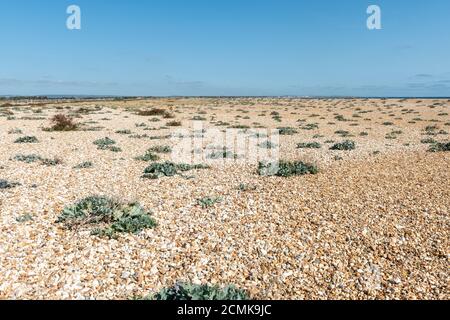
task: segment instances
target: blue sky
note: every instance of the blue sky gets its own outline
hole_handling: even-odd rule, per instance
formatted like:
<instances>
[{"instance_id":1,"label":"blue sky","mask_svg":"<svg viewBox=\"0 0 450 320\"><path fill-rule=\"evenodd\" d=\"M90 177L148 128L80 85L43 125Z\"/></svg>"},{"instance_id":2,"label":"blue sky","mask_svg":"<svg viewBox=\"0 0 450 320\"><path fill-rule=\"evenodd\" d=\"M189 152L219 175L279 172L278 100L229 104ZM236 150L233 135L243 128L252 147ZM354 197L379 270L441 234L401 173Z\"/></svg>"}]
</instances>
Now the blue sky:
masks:
<instances>
[{"instance_id":1,"label":"blue sky","mask_svg":"<svg viewBox=\"0 0 450 320\"><path fill-rule=\"evenodd\" d=\"M122 95L342 95L369 96L450 96L450 0L411 1L403 0L344 0L153 0L39 0L0 0L0 95L71 94ZM382 30L369 31L366 26L366 9L371 4L380 5L382 12ZM82 29L70 31L66 27L66 8L72 4L80 5L82 13Z\"/></svg>"}]
</instances>

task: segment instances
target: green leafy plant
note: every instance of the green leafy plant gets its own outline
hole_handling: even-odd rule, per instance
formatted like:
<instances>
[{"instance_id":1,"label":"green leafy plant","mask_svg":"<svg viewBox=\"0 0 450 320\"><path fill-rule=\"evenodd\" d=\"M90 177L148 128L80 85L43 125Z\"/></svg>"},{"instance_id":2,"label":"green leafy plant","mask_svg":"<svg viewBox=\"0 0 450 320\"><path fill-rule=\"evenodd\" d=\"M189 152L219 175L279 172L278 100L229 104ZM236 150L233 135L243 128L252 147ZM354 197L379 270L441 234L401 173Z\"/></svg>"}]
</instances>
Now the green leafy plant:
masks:
<instances>
[{"instance_id":1,"label":"green leafy plant","mask_svg":"<svg viewBox=\"0 0 450 320\"><path fill-rule=\"evenodd\" d=\"M149 161L157 161L161 158L159 156L154 153L150 150L147 150L145 154L141 156L136 157L135 160L144 161L148 162Z\"/></svg>"},{"instance_id":2,"label":"green leafy plant","mask_svg":"<svg viewBox=\"0 0 450 320\"><path fill-rule=\"evenodd\" d=\"M246 291L239 289L232 285L229 285L222 288L218 286L200 285L181 283L176 283L173 287L165 288L154 294L144 298L144 299L155 300L222 300L232 300L236 301L241 300L248 300L249 297Z\"/></svg>"},{"instance_id":3,"label":"green leafy plant","mask_svg":"<svg viewBox=\"0 0 450 320\"><path fill-rule=\"evenodd\" d=\"M33 154L29 155L25 155L19 154L20 155L16 155L13 159L17 161L28 163L28 164L31 163L39 161L43 160L42 159L39 155Z\"/></svg>"},{"instance_id":4,"label":"green leafy plant","mask_svg":"<svg viewBox=\"0 0 450 320\"><path fill-rule=\"evenodd\" d=\"M107 137L106 137L102 139L99 139L93 142L97 146L99 150L108 150L114 152L120 152L122 151L120 147L114 146L116 143L115 141Z\"/></svg>"},{"instance_id":5,"label":"green leafy plant","mask_svg":"<svg viewBox=\"0 0 450 320\"><path fill-rule=\"evenodd\" d=\"M131 130L125 129L123 130L118 130L114 133L126 135L130 135L132 133Z\"/></svg>"},{"instance_id":6,"label":"green leafy plant","mask_svg":"<svg viewBox=\"0 0 450 320\"><path fill-rule=\"evenodd\" d=\"M29 222L34 220L33 216L32 215L27 213L28 214L25 214L16 218L16 221L20 223L24 223Z\"/></svg>"},{"instance_id":7,"label":"green leafy plant","mask_svg":"<svg viewBox=\"0 0 450 320\"><path fill-rule=\"evenodd\" d=\"M334 144L330 149L331 150L335 150L348 151L356 149L356 144L355 142L350 140L346 140L346 141L339 143Z\"/></svg>"},{"instance_id":8,"label":"green leafy plant","mask_svg":"<svg viewBox=\"0 0 450 320\"><path fill-rule=\"evenodd\" d=\"M104 236L110 238L116 238L118 233L137 233L145 229L156 227L156 222L151 216L151 212L147 211L138 203L124 203L108 197L100 196L92 196L81 200L74 204L63 209L56 222L64 224L66 228L71 229L82 226L89 225L108 225L104 228L97 228L92 231L92 235Z\"/></svg>"},{"instance_id":9,"label":"green leafy plant","mask_svg":"<svg viewBox=\"0 0 450 320\"><path fill-rule=\"evenodd\" d=\"M313 142L311 143L299 143L297 146L297 148L302 149L319 149L321 148L321 144L317 142Z\"/></svg>"},{"instance_id":10,"label":"green leafy plant","mask_svg":"<svg viewBox=\"0 0 450 320\"><path fill-rule=\"evenodd\" d=\"M291 127L280 127L276 129L280 130L279 131L279 134L282 135L293 135L298 133L298 131Z\"/></svg>"},{"instance_id":11,"label":"green leafy plant","mask_svg":"<svg viewBox=\"0 0 450 320\"><path fill-rule=\"evenodd\" d=\"M210 207L214 206L213 205L222 201L222 197L203 197L205 198L197 199L197 204L203 208L204 209Z\"/></svg>"},{"instance_id":12,"label":"green leafy plant","mask_svg":"<svg viewBox=\"0 0 450 320\"><path fill-rule=\"evenodd\" d=\"M25 137L21 137L16 140L15 139L15 143L37 143L40 141L34 136L23 136Z\"/></svg>"},{"instance_id":13,"label":"green leafy plant","mask_svg":"<svg viewBox=\"0 0 450 320\"><path fill-rule=\"evenodd\" d=\"M0 179L0 189L9 189L13 188L17 186L20 186L20 183L13 183L9 182L6 180Z\"/></svg>"},{"instance_id":14,"label":"green leafy plant","mask_svg":"<svg viewBox=\"0 0 450 320\"><path fill-rule=\"evenodd\" d=\"M169 146L154 146L149 149L150 152L160 153L164 153L167 154L172 152L172 148Z\"/></svg>"},{"instance_id":15,"label":"green leafy plant","mask_svg":"<svg viewBox=\"0 0 450 320\"><path fill-rule=\"evenodd\" d=\"M144 171L143 178L153 179L157 179L163 177L171 177L177 175L181 175L182 172L199 169L208 169L210 166L199 164L201 165L177 164L168 161L163 163L154 163L147 167Z\"/></svg>"},{"instance_id":16,"label":"green leafy plant","mask_svg":"<svg viewBox=\"0 0 450 320\"><path fill-rule=\"evenodd\" d=\"M93 163L91 161L88 161L81 163L73 167L73 169L87 169L93 167Z\"/></svg>"},{"instance_id":17,"label":"green leafy plant","mask_svg":"<svg viewBox=\"0 0 450 320\"><path fill-rule=\"evenodd\" d=\"M263 142L257 145L259 146L257 147L269 149L273 149L277 147L278 145L274 143L272 143L272 142L268 140Z\"/></svg>"},{"instance_id":18,"label":"green leafy plant","mask_svg":"<svg viewBox=\"0 0 450 320\"><path fill-rule=\"evenodd\" d=\"M304 161L296 161L292 162L286 161L281 161L279 162L259 162L258 167L258 174L262 176L272 176L287 177L299 175L314 174L318 174L318 169L315 165L303 162Z\"/></svg>"},{"instance_id":19,"label":"green leafy plant","mask_svg":"<svg viewBox=\"0 0 450 320\"><path fill-rule=\"evenodd\" d=\"M58 166L56 165L62 164L62 160L58 158L49 159L45 158L46 159L41 159L41 164L48 166Z\"/></svg>"},{"instance_id":20,"label":"green leafy plant","mask_svg":"<svg viewBox=\"0 0 450 320\"><path fill-rule=\"evenodd\" d=\"M429 151L432 152L446 152L450 151L450 142L445 142L443 143L439 142L430 146Z\"/></svg>"}]
</instances>

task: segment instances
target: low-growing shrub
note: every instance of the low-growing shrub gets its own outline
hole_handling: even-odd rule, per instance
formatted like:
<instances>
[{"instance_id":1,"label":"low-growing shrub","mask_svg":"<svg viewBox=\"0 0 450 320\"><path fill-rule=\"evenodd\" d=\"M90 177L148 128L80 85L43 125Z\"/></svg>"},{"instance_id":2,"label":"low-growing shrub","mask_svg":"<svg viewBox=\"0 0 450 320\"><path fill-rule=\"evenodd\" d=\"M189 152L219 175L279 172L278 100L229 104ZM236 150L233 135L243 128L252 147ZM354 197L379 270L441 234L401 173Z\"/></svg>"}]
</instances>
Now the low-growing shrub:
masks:
<instances>
[{"instance_id":1,"label":"low-growing shrub","mask_svg":"<svg viewBox=\"0 0 450 320\"><path fill-rule=\"evenodd\" d=\"M14 141L16 142L13 143L37 143L40 141L34 136L23 136L25 137L21 137Z\"/></svg>"},{"instance_id":2,"label":"low-growing shrub","mask_svg":"<svg viewBox=\"0 0 450 320\"><path fill-rule=\"evenodd\" d=\"M299 175L314 174L318 174L318 168L313 164L306 163L302 161L296 161L292 162L284 161L277 162L259 162L258 167L258 174L262 176L272 176L287 177Z\"/></svg>"},{"instance_id":3,"label":"low-growing shrub","mask_svg":"<svg viewBox=\"0 0 450 320\"><path fill-rule=\"evenodd\" d=\"M116 143L115 141L107 137L106 137L102 139L99 139L93 142L97 146L99 150L109 150L113 152L120 152L122 151L120 147L114 146Z\"/></svg>"},{"instance_id":4,"label":"low-growing shrub","mask_svg":"<svg viewBox=\"0 0 450 320\"><path fill-rule=\"evenodd\" d=\"M177 127L182 126L182 125L181 121L169 121L171 122L167 122L166 125L166 126L173 127Z\"/></svg>"},{"instance_id":5,"label":"low-growing shrub","mask_svg":"<svg viewBox=\"0 0 450 320\"><path fill-rule=\"evenodd\" d=\"M92 196L81 200L70 206L63 209L56 222L64 224L66 228L71 229L82 226L89 225L107 225L103 228L97 228L92 231L92 235L104 236L110 238L116 238L118 233L137 233L145 229L156 227L156 222L151 216L151 212L147 211L138 203L124 203L111 198L100 196Z\"/></svg>"},{"instance_id":6,"label":"low-growing shrub","mask_svg":"<svg viewBox=\"0 0 450 320\"><path fill-rule=\"evenodd\" d=\"M254 185L247 184L241 183L238 187L239 190L244 192L249 191L253 191L257 189L258 188Z\"/></svg>"},{"instance_id":7,"label":"low-growing shrub","mask_svg":"<svg viewBox=\"0 0 450 320\"><path fill-rule=\"evenodd\" d=\"M35 220L34 219L32 215L27 213L28 214L25 214L16 218L16 221L19 223L23 223L31 221Z\"/></svg>"},{"instance_id":8,"label":"low-growing shrub","mask_svg":"<svg viewBox=\"0 0 450 320\"><path fill-rule=\"evenodd\" d=\"M56 166L60 164L62 164L62 160L58 158L50 159L44 158L46 159L41 159L41 163L44 165L49 166Z\"/></svg>"},{"instance_id":9,"label":"low-growing shrub","mask_svg":"<svg viewBox=\"0 0 450 320\"><path fill-rule=\"evenodd\" d=\"M297 144L297 148L302 149L319 149L321 148L321 144L317 142L313 142L311 143L301 143Z\"/></svg>"},{"instance_id":10,"label":"low-growing shrub","mask_svg":"<svg viewBox=\"0 0 450 320\"><path fill-rule=\"evenodd\" d=\"M278 145L274 143L272 143L272 142L268 140L263 142L257 145L259 146L257 147L269 149L273 149L277 147Z\"/></svg>"},{"instance_id":11,"label":"low-growing shrub","mask_svg":"<svg viewBox=\"0 0 450 320\"><path fill-rule=\"evenodd\" d=\"M299 132L295 129L291 127L281 127L277 128L279 130L279 134L282 135L293 135L298 133Z\"/></svg>"},{"instance_id":12,"label":"low-growing shrub","mask_svg":"<svg viewBox=\"0 0 450 320\"><path fill-rule=\"evenodd\" d=\"M154 153L150 150L147 150L145 154L141 156L136 157L135 160L144 161L148 162L149 161L157 161L161 158L159 156Z\"/></svg>"},{"instance_id":13,"label":"low-growing shrub","mask_svg":"<svg viewBox=\"0 0 450 320\"><path fill-rule=\"evenodd\" d=\"M446 152L450 151L450 142L445 142L443 143L439 142L430 146L429 151L432 152Z\"/></svg>"},{"instance_id":14,"label":"low-growing shrub","mask_svg":"<svg viewBox=\"0 0 450 320\"><path fill-rule=\"evenodd\" d=\"M210 207L214 206L213 205L222 201L222 197L203 197L205 198L197 199L197 204L203 208L204 209Z\"/></svg>"},{"instance_id":15,"label":"low-growing shrub","mask_svg":"<svg viewBox=\"0 0 450 320\"><path fill-rule=\"evenodd\" d=\"M6 180L0 179L0 189L9 189L13 188L17 186L20 186L20 183L15 183L9 182Z\"/></svg>"},{"instance_id":16,"label":"low-growing shrub","mask_svg":"<svg viewBox=\"0 0 450 320\"><path fill-rule=\"evenodd\" d=\"M46 131L72 131L77 130L78 126L71 118L63 114L56 114L58 115L54 115L51 119L52 124L50 128L46 129Z\"/></svg>"},{"instance_id":17,"label":"low-growing shrub","mask_svg":"<svg viewBox=\"0 0 450 320\"><path fill-rule=\"evenodd\" d=\"M8 132L8 134L21 134L23 133L21 129L15 128L17 129L10 129Z\"/></svg>"},{"instance_id":18,"label":"low-growing shrub","mask_svg":"<svg viewBox=\"0 0 450 320\"><path fill-rule=\"evenodd\" d=\"M210 166L199 164L201 165L177 164L168 161L163 163L154 163L147 167L144 171L143 178L156 179L163 177L169 177L177 175L181 175L181 172L184 172L192 170L201 169L208 169Z\"/></svg>"},{"instance_id":19,"label":"low-growing shrub","mask_svg":"<svg viewBox=\"0 0 450 320\"><path fill-rule=\"evenodd\" d=\"M163 153L167 154L172 152L172 148L169 146L154 146L149 149L149 151L159 153Z\"/></svg>"},{"instance_id":20,"label":"low-growing shrub","mask_svg":"<svg viewBox=\"0 0 450 320\"><path fill-rule=\"evenodd\" d=\"M424 138L426 139L422 139L421 142L423 144L433 144L437 142L437 141L432 138Z\"/></svg>"},{"instance_id":21,"label":"low-growing shrub","mask_svg":"<svg viewBox=\"0 0 450 320\"><path fill-rule=\"evenodd\" d=\"M331 150L335 150L348 151L356 149L356 144L355 142L350 140L346 140L346 141L339 143L334 144L330 149Z\"/></svg>"},{"instance_id":22,"label":"low-growing shrub","mask_svg":"<svg viewBox=\"0 0 450 320\"><path fill-rule=\"evenodd\" d=\"M163 109L155 108L148 110L139 110L137 113L138 115L143 116L163 116L165 115L167 111Z\"/></svg>"},{"instance_id":23,"label":"low-growing shrub","mask_svg":"<svg viewBox=\"0 0 450 320\"><path fill-rule=\"evenodd\" d=\"M179 283L171 287L162 289L157 293L143 298L145 299L152 300L200 300L198 301L207 300L230 300L234 301L243 300L248 300L249 297L246 291L239 289L232 285L226 286L223 289L218 286L202 285Z\"/></svg>"},{"instance_id":24,"label":"low-growing shrub","mask_svg":"<svg viewBox=\"0 0 450 320\"><path fill-rule=\"evenodd\" d=\"M13 159L17 161L28 163L32 163L35 162L40 161L43 159L38 155L34 154L28 155L24 155L18 154L20 155L16 155Z\"/></svg>"},{"instance_id":25,"label":"low-growing shrub","mask_svg":"<svg viewBox=\"0 0 450 320\"><path fill-rule=\"evenodd\" d=\"M81 163L73 167L73 169L87 169L93 167L93 163L91 161L88 161Z\"/></svg>"},{"instance_id":26,"label":"low-growing shrub","mask_svg":"<svg viewBox=\"0 0 450 320\"><path fill-rule=\"evenodd\" d=\"M115 133L119 134L128 135L132 133L131 130L126 129L124 130L117 130Z\"/></svg>"}]
</instances>

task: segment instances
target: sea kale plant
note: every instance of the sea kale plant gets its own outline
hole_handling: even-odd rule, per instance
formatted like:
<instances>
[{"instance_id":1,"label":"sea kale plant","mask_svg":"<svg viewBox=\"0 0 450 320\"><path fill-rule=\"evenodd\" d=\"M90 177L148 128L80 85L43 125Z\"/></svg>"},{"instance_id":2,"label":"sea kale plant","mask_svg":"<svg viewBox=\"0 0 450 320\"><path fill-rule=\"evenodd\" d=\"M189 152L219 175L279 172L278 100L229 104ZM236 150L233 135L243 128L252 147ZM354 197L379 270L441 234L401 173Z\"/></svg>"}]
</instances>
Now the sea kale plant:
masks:
<instances>
[{"instance_id":1,"label":"sea kale plant","mask_svg":"<svg viewBox=\"0 0 450 320\"><path fill-rule=\"evenodd\" d=\"M131 233L135 234L145 229L156 227L156 222L152 217L150 212L146 210L138 203L124 203L114 199L102 196L92 196L81 200L70 206L65 207L58 218L57 223L62 223L66 228L71 229L82 226L93 225L101 226L92 231L93 235L111 238L116 238L119 233Z\"/></svg>"},{"instance_id":2,"label":"sea kale plant","mask_svg":"<svg viewBox=\"0 0 450 320\"><path fill-rule=\"evenodd\" d=\"M150 300L235 300L233 301L242 300L248 300L249 297L246 291L239 289L232 285L225 286L223 289L218 286L202 285L178 283L173 286L168 288L165 288L154 294L144 298Z\"/></svg>"},{"instance_id":3,"label":"sea kale plant","mask_svg":"<svg viewBox=\"0 0 450 320\"><path fill-rule=\"evenodd\" d=\"M175 163L167 161L163 163L154 163L147 167L144 171L143 178L153 179L157 179L163 177L171 177L177 175L182 176L182 173L192 170L203 169L208 169L209 166L201 164L197 165L181 164L175 164Z\"/></svg>"},{"instance_id":4,"label":"sea kale plant","mask_svg":"<svg viewBox=\"0 0 450 320\"><path fill-rule=\"evenodd\" d=\"M284 161L278 162L259 162L258 169L258 174L262 176L272 176L287 177L300 175L313 174L318 174L318 168L313 164L306 163L302 161L296 161L292 162Z\"/></svg>"}]
</instances>

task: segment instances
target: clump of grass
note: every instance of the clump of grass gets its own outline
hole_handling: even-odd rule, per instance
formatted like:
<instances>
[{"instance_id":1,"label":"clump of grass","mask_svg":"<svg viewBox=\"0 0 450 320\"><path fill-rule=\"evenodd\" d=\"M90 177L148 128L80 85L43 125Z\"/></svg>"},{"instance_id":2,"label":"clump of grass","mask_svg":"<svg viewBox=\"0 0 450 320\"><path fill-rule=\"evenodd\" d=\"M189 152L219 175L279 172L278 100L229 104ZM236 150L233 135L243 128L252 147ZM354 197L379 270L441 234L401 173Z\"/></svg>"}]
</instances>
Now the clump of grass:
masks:
<instances>
[{"instance_id":1,"label":"clump of grass","mask_svg":"<svg viewBox=\"0 0 450 320\"><path fill-rule=\"evenodd\" d=\"M301 143L297 144L297 148L302 149L319 149L321 148L321 144L317 142L313 142L311 143Z\"/></svg>"},{"instance_id":2,"label":"clump of grass","mask_svg":"<svg viewBox=\"0 0 450 320\"><path fill-rule=\"evenodd\" d=\"M355 142L350 140L346 140L346 141L339 143L334 144L330 149L331 150L349 151L352 150L356 149L356 144Z\"/></svg>"},{"instance_id":3,"label":"clump of grass","mask_svg":"<svg viewBox=\"0 0 450 320\"><path fill-rule=\"evenodd\" d=\"M197 199L197 204L203 208L204 209L209 208L207 207L212 207L213 205L222 201L222 197L203 197L205 198Z\"/></svg>"},{"instance_id":4,"label":"clump of grass","mask_svg":"<svg viewBox=\"0 0 450 320\"><path fill-rule=\"evenodd\" d=\"M85 161L87 162L83 162L73 167L73 169L86 169L91 168L93 167L93 163L90 161Z\"/></svg>"},{"instance_id":5,"label":"clump of grass","mask_svg":"<svg viewBox=\"0 0 450 320\"><path fill-rule=\"evenodd\" d=\"M200 301L205 300L230 300L234 301L243 300L248 300L249 297L246 291L239 289L232 285L225 286L223 289L218 286L202 285L178 283L172 287L163 289L156 293L143 298L146 300L188 300Z\"/></svg>"},{"instance_id":6,"label":"clump of grass","mask_svg":"<svg viewBox=\"0 0 450 320\"><path fill-rule=\"evenodd\" d=\"M51 119L52 124L50 128L44 129L47 131L73 131L77 130L78 126L73 120L73 119L63 114L56 114L58 115L54 115Z\"/></svg>"},{"instance_id":7,"label":"clump of grass","mask_svg":"<svg viewBox=\"0 0 450 320\"><path fill-rule=\"evenodd\" d=\"M13 183L3 179L0 179L0 189L9 189L22 185L19 183Z\"/></svg>"},{"instance_id":8,"label":"clump of grass","mask_svg":"<svg viewBox=\"0 0 450 320\"><path fill-rule=\"evenodd\" d=\"M56 222L64 224L66 228L71 229L82 226L91 225L106 225L106 227L94 229L90 234L112 238L116 238L119 233L131 233L135 234L145 229L156 227L156 222L151 216L151 212L147 211L138 203L124 203L108 197L100 196L93 196L81 200L70 206L65 207L58 218Z\"/></svg>"},{"instance_id":9,"label":"clump of grass","mask_svg":"<svg viewBox=\"0 0 450 320\"><path fill-rule=\"evenodd\" d=\"M446 142L442 143L441 142L437 142L430 146L429 151L430 152L446 152L450 151L450 142Z\"/></svg>"},{"instance_id":10,"label":"clump of grass","mask_svg":"<svg viewBox=\"0 0 450 320\"><path fill-rule=\"evenodd\" d=\"M157 179L163 177L171 177L177 175L181 175L182 172L199 169L208 169L210 166L199 164L201 165L177 164L168 161L163 163L154 163L147 167L144 171L143 178L153 179Z\"/></svg>"},{"instance_id":11,"label":"clump of grass","mask_svg":"<svg viewBox=\"0 0 450 320\"><path fill-rule=\"evenodd\" d=\"M13 143L37 143L40 141L34 136L23 136L25 137L21 137L14 141L16 142Z\"/></svg>"},{"instance_id":12,"label":"clump of grass","mask_svg":"<svg viewBox=\"0 0 450 320\"><path fill-rule=\"evenodd\" d=\"M275 162L259 162L258 167L258 174L262 176L272 176L287 177L300 175L313 174L318 174L318 168L313 164L306 163L302 161L296 161L292 162L284 161L280 161L279 163Z\"/></svg>"}]
</instances>

